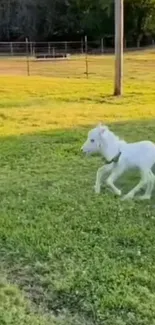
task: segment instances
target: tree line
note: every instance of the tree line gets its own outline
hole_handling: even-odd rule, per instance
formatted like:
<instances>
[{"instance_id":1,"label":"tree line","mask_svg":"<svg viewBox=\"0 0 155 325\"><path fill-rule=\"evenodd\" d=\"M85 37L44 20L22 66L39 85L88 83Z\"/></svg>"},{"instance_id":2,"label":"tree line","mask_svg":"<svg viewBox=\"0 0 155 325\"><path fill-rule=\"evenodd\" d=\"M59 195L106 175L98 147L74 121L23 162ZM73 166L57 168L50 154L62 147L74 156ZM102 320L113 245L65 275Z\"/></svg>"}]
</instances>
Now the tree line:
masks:
<instances>
[{"instance_id":1,"label":"tree line","mask_svg":"<svg viewBox=\"0 0 155 325\"><path fill-rule=\"evenodd\" d=\"M103 38L113 40L114 32L114 0L0 0L0 41L24 41L27 36L30 41L49 41L76 40L78 41L87 34L89 40L95 40ZM139 45L146 42L153 42L155 35L155 0L124 0L124 21L125 41L133 45Z\"/></svg>"}]
</instances>

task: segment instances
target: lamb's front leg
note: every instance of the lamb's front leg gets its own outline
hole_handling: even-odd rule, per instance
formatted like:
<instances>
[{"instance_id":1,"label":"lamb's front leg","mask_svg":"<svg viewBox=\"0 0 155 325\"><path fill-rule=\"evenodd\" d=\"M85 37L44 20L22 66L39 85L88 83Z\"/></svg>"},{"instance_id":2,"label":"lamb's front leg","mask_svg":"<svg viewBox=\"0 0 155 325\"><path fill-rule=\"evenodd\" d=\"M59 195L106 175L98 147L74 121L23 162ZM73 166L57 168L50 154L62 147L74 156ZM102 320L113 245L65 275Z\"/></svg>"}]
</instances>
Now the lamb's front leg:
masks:
<instances>
[{"instance_id":1,"label":"lamb's front leg","mask_svg":"<svg viewBox=\"0 0 155 325\"><path fill-rule=\"evenodd\" d=\"M120 163L116 164L114 169L113 169L111 174L106 181L107 185L111 188L116 195L120 196L121 194L121 190L117 188L114 184L115 181L123 174L125 170L125 166L122 165L124 164L118 164Z\"/></svg>"},{"instance_id":2,"label":"lamb's front leg","mask_svg":"<svg viewBox=\"0 0 155 325\"><path fill-rule=\"evenodd\" d=\"M102 182L108 175L112 170L114 166L114 163L109 164L105 165L98 169L96 177L95 188L95 193L99 194L101 189Z\"/></svg>"}]
</instances>

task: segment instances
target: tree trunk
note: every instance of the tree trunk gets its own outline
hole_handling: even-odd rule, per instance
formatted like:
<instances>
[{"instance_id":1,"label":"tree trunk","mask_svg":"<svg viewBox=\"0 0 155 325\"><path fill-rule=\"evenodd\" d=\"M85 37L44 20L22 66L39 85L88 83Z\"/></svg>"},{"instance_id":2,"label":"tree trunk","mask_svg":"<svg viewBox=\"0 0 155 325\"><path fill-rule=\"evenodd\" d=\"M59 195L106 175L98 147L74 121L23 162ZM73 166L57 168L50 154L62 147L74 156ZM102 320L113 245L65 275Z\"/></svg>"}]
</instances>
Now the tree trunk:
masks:
<instances>
[{"instance_id":1,"label":"tree trunk","mask_svg":"<svg viewBox=\"0 0 155 325\"><path fill-rule=\"evenodd\" d=\"M138 35L137 40L137 48L140 48L141 45L142 35Z\"/></svg>"}]
</instances>

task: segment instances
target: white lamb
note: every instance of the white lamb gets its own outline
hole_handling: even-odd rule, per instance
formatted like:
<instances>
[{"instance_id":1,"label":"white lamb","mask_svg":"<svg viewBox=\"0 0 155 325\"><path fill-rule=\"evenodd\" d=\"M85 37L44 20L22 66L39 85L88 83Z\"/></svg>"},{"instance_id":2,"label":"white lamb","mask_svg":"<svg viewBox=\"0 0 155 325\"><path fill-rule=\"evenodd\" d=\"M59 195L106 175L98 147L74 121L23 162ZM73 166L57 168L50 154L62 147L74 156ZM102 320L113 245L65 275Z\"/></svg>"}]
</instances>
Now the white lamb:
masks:
<instances>
[{"instance_id":1,"label":"white lamb","mask_svg":"<svg viewBox=\"0 0 155 325\"><path fill-rule=\"evenodd\" d=\"M109 187L113 190L116 195L121 195L121 190L116 187L114 183L124 172L132 168L136 168L140 170L141 175L141 179L137 186L136 186L128 193L122 198L123 200L128 199L133 199L136 193L140 191L144 187L145 191L144 195L140 196L141 199L150 199L154 186L155 180L155 176L152 171L152 168L155 163L155 144L150 141L143 141L132 143L128 143L121 139L117 136L106 126L99 125L88 133L88 137L86 141L82 147L82 151L87 154L99 153L106 159L107 163L102 167L98 169L96 178L95 189L95 193L100 193L102 183L103 179Z\"/></svg>"}]
</instances>

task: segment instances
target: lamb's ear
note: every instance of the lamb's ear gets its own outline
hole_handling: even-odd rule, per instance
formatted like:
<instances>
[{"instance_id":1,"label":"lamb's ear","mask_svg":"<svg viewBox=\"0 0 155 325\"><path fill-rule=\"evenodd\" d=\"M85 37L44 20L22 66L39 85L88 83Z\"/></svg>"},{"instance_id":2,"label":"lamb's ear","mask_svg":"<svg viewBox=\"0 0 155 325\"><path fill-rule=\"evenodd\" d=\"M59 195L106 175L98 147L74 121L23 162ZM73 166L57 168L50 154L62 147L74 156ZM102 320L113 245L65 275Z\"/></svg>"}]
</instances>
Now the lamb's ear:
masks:
<instances>
[{"instance_id":1,"label":"lamb's ear","mask_svg":"<svg viewBox=\"0 0 155 325\"><path fill-rule=\"evenodd\" d=\"M103 124L101 123L102 122L98 123L97 129L98 128L100 132L102 132L104 128Z\"/></svg>"},{"instance_id":2,"label":"lamb's ear","mask_svg":"<svg viewBox=\"0 0 155 325\"><path fill-rule=\"evenodd\" d=\"M103 134L104 134L105 131L108 130L108 127L101 124L100 124L99 128L101 136Z\"/></svg>"}]
</instances>

